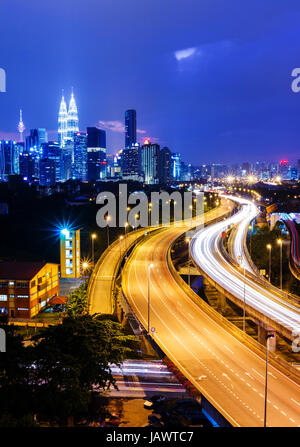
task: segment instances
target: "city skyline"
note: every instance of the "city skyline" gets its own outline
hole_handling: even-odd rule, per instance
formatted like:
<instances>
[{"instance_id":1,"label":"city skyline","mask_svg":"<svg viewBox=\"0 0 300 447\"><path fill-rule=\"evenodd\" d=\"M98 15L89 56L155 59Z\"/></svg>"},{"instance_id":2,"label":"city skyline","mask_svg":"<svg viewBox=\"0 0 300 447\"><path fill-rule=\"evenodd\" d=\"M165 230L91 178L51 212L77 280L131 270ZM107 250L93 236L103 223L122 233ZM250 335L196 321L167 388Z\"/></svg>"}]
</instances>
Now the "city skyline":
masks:
<instances>
[{"instance_id":1,"label":"city skyline","mask_svg":"<svg viewBox=\"0 0 300 447\"><path fill-rule=\"evenodd\" d=\"M99 6L92 0L89 8L78 2L64 1L57 16L55 6L43 5L37 11L32 0L26 3L28 14L14 1L1 5L2 12L7 18L2 30L10 45L0 42L1 56L0 64L7 72L7 92L1 95L1 108L5 111L0 128L1 139L17 135L16 124L21 108L26 128L47 127L50 136L56 128L56 111L61 89L69 84L74 86L81 118L80 130L100 124L108 133L108 152L113 153L124 147L123 114L126 109L138 110L139 140L146 136L163 146L167 146L193 163L244 161L245 152L248 160L279 160L283 158L294 161L298 158L300 135L298 126L300 109L299 96L291 91L291 71L300 64L296 48L300 38L297 29L300 13L299 7L294 1L286 5L267 0L262 6L257 0L241 11L238 2L232 0L227 11L219 0L198 6L191 0L185 3L185 8L172 8L167 1L158 10L158 2L146 3L147 17L154 30L148 36L144 32L145 7L133 0L129 6L118 1L114 7L106 2L101 8L101 16L105 18L101 27L92 27L92 36L86 29L94 26ZM66 20L71 11L72 20L78 25L75 34ZM42 51L29 44L36 39ZM135 23L128 33L127 23ZM18 19L18 32L12 23ZM126 47L121 38L126 32ZM63 46L68 47L68 51L57 51ZM57 36L53 32L58 26L60 30ZM114 13L116 8L119 12L117 18Z\"/></svg>"}]
</instances>

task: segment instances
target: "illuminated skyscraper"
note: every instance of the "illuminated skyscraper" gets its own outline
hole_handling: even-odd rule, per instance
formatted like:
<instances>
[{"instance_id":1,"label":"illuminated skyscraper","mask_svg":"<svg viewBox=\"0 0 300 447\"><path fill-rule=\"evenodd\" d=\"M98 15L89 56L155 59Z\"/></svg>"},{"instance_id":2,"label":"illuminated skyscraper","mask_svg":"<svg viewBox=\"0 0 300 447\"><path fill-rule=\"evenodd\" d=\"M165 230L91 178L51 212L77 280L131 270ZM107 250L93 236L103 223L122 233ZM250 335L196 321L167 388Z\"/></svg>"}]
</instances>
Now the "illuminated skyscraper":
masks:
<instances>
[{"instance_id":1,"label":"illuminated skyscraper","mask_svg":"<svg viewBox=\"0 0 300 447\"><path fill-rule=\"evenodd\" d=\"M136 111L133 109L125 111L125 148L132 147L134 147L136 142Z\"/></svg>"},{"instance_id":2,"label":"illuminated skyscraper","mask_svg":"<svg viewBox=\"0 0 300 447\"><path fill-rule=\"evenodd\" d=\"M146 138L142 147L141 156L141 168L144 175L145 183L148 184L159 184L159 168L160 148L158 144L152 143Z\"/></svg>"},{"instance_id":3,"label":"illuminated skyscraper","mask_svg":"<svg viewBox=\"0 0 300 447\"><path fill-rule=\"evenodd\" d=\"M63 95L62 98L60 105L58 121L58 140L60 147L64 147L67 136L68 115L66 103Z\"/></svg>"},{"instance_id":4,"label":"illuminated skyscraper","mask_svg":"<svg viewBox=\"0 0 300 447\"><path fill-rule=\"evenodd\" d=\"M74 133L75 133L79 132L78 119L78 112L73 92L72 90L71 98L69 104L68 114L67 119L67 138L72 139L74 138Z\"/></svg>"}]
</instances>

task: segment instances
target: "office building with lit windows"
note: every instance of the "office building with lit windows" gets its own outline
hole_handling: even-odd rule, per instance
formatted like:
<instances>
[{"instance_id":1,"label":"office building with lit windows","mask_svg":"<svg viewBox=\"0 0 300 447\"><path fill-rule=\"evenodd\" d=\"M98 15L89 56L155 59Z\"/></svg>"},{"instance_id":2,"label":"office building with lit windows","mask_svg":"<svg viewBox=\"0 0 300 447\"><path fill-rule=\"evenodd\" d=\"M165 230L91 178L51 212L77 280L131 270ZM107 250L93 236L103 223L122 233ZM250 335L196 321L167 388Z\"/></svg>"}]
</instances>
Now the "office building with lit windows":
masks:
<instances>
[{"instance_id":1,"label":"office building with lit windows","mask_svg":"<svg viewBox=\"0 0 300 447\"><path fill-rule=\"evenodd\" d=\"M42 262L1 262L0 273L0 313L8 315L11 318L31 318L44 308L51 299L59 294L59 265L57 264Z\"/></svg>"},{"instance_id":2,"label":"office building with lit windows","mask_svg":"<svg viewBox=\"0 0 300 447\"><path fill-rule=\"evenodd\" d=\"M127 110L125 113L125 148L133 147L135 145L136 141L136 110L132 109L131 110Z\"/></svg>"},{"instance_id":3,"label":"office building with lit windows","mask_svg":"<svg viewBox=\"0 0 300 447\"><path fill-rule=\"evenodd\" d=\"M146 184L159 184L159 169L160 149L159 145L155 143L151 143L148 139L145 139L142 147L141 156L141 168L144 175L144 180Z\"/></svg>"},{"instance_id":4,"label":"office building with lit windows","mask_svg":"<svg viewBox=\"0 0 300 447\"><path fill-rule=\"evenodd\" d=\"M102 130L95 127L87 127L87 173L88 181L95 181L105 179L106 175L106 131Z\"/></svg>"},{"instance_id":5,"label":"office building with lit windows","mask_svg":"<svg viewBox=\"0 0 300 447\"><path fill-rule=\"evenodd\" d=\"M80 230L70 230L65 228L61 230L60 235L60 266L61 278L76 278L80 277Z\"/></svg>"}]
</instances>

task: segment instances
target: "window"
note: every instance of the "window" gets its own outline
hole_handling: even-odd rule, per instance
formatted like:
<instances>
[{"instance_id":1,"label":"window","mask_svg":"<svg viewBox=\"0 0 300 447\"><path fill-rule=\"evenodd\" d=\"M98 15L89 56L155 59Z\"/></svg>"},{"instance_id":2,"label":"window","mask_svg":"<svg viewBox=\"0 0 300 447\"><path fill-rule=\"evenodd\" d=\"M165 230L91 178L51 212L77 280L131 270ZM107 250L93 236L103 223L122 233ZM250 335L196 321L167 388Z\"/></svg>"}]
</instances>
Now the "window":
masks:
<instances>
[{"instance_id":1,"label":"window","mask_svg":"<svg viewBox=\"0 0 300 447\"><path fill-rule=\"evenodd\" d=\"M17 281L16 286L18 288L26 288L28 287L28 283L24 281Z\"/></svg>"},{"instance_id":2,"label":"window","mask_svg":"<svg viewBox=\"0 0 300 447\"><path fill-rule=\"evenodd\" d=\"M0 288L7 288L8 286L8 281L0 281Z\"/></svg>"},{"instance_id":3,"label":"window","mask_svg":"<svg viewBox=\"0 0 300 447\"><path fill-rule=\"evenodd\" d=\"M9 281L8 285L10 286L14 286L14 281Z\"/></svg>"},{"instance_id":4,"label":"window","mask_svg":"<svg viewBox=\"0 0 300 447\"><path fill-rule=\"evenodd\" d=\"M0 301L7 301L7 295L0 295Z\"/></svg>"},{"instance_id":5,"label":"window","mask_svg":"<svg viewBox=\"0 0 300 447\"><path fill-rule=\"evenodd\" d=\"M29 296L27 295L19 295L16 297L21 298L29 298Z\"/></svg>"},{"instance_id":6,"label":"window","mask_svg":"<svg viewBox=\"0 0 300 447\"><path fill-rule=\"evenodd\" d=\"M36 283L35 279L34 281L31 282L31 287L35 287Z\"/></svg>"},{"instance_id":7,"label":"window","mask_svg":"<svg viewBox=\"0 0 300 447\"><path fill-rule=\"evenodd\" d=\"M18 308L19 311L27 311L30 309L26 308Z\"/></svg>"},{"instance_id":8,"label":"window","mask_svg":"<svg viewBox=\"0 0 300 447\"><path fill-rule=\"evenodd\" d=\"M42 277L39 277L38 280L38 284L41 284L42 282Z\"/></svg>"}]
</instances>

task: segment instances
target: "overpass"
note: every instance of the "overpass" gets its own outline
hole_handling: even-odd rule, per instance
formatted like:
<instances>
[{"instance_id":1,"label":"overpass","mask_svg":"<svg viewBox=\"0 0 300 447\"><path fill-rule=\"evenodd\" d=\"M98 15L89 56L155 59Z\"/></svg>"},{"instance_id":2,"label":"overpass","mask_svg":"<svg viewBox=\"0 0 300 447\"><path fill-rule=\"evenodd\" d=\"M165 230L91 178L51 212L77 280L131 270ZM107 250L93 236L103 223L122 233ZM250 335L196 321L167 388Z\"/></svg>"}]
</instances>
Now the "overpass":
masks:
<instances>
[{"instance_id":1,"label":"overpass","mask_svg":"<svg viewBox=\"0 0 300 447\"><path fill-rule=\"evenodd\" d=\"M229 322L198 297L186 284L175 270L171 260L170 253L173 243L190 228L181 228L165 228L142 240L135 248L125 266L122 276L122 285L125 297L143 326L147 328L149 316L153 339L194 385L233 426L263 426L265 363L265 349ZM271 365L269 379L268 426L300 426L300 388L292 372L277 363L276 356L270 355ZM219 212L213 211L206 216L206 223L210 223L223 216ZM223 207L222 212L224 217L225 211Z\"/></svg>"}]
</instances>

